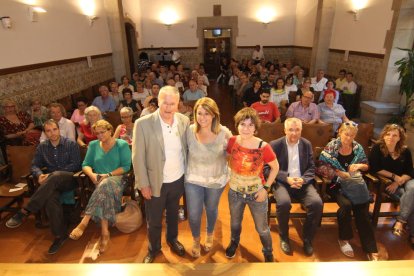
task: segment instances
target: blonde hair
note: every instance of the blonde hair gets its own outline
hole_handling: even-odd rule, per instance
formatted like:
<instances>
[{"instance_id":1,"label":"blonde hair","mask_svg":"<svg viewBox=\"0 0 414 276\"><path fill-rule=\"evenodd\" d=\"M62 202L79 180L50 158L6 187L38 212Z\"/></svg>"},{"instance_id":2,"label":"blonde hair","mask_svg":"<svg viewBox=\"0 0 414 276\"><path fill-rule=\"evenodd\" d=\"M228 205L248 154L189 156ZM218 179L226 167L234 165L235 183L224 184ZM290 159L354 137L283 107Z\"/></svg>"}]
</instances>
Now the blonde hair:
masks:
<instances>
[{"instance_id":1,"label":"blonde hair","mask_svg":"<svg viewBox=\"0 0 414 276\"><path fill-rule=\"evenodd\" d=\"M14 105L15 109L15 112L18 113L19 111L19 109L16 102L13 99L9 98L7 99L3 99L1 102L1 104L4 110L4 107L6 104L10 104Z\"/></svg>"},{"instance_id":2,"label":"blonde hair","mask_svg":"<svg viewBox=\"0 0 414 276\"><path fill-rule=\"evenodd\" d=\"M211 131L215 134L218 134L220 131L220 114L219 109L215 101L212 99L208 97L203 97L198 100L195 104L194 109L194 116L195 132L199 132L201 128L197 120L198 114L197 116L197 111L199 107L201 107L209 113L213 118L211 127Z\"/></svg>"},{"instance_id":3,"label":"blonde hair","mask_svg":"<svg viewBox=\"0 0 414 276\"><path fill-rule=\"evenodd\" d=\"M112 135L113 131L113 127L110 123L105 120L101 119L102 120L99 120L92 125L92 128L95 133L97 127L98 128L102 128L110 131Z\"/></svg>"},{"instance_id":4,"label":"blonde hair","mask_svg":"<svg viewBox=\"0 0 414 276\"><path fill-rule=\"evenodd\" d=\"M102 114L100 110L95 106L90 106L86 108L84 112L85 116L84 117L84 122L86 125L90 123L87 117L88 117L88 114L92 112L96 112L99 116L99 119L102 119Z\"/></svg>"},{"instance_id":5,"label":"blonde hair","mask_svg":"<svg viewBox=\"0 0 414 276\"><path fill-rule=\"evenodd\" d=\"M341 132L349 131L353 132L355 135L358 131L358 126L355 122L351 121L343 123L342 123L338 131L339 134L343 133Z\"/></svg>"}]
</instances>

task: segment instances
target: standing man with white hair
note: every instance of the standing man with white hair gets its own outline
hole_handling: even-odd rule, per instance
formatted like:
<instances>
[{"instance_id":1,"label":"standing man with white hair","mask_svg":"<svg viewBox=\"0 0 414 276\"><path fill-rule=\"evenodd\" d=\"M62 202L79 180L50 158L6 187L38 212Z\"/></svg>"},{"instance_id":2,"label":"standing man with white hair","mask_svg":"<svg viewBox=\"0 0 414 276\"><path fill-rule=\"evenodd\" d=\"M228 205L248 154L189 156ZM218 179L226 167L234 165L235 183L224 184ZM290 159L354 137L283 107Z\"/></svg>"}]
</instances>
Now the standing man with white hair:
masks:
<instances>
[{"instance_id":1,"label":"standing man with white hair","mask_svg":"<svg viewBox=\"0 0 414 276\"><path fill-rule=\"evenodd\" d=\"M180 95L177 89L172 86L166 86L161 89L158 97L159 103L159 109L152 114L142 117L135 122L133 133L132 158L135 175L135 188L140 189L145 201L145 207L147 226L147 233L149 241L148 253L143 260L144 263L152 263L161 250L161 238L163 211L166 210L166 220L167 226L166 239L173 252L180 256L185 255L185 250L182 244L177 240L178 232L178 217L179 201L184 192L184 174L187 158L186 153L187 149L186 130L189 124L189 118L177 112Z\"/></svg>"}]
</instances>

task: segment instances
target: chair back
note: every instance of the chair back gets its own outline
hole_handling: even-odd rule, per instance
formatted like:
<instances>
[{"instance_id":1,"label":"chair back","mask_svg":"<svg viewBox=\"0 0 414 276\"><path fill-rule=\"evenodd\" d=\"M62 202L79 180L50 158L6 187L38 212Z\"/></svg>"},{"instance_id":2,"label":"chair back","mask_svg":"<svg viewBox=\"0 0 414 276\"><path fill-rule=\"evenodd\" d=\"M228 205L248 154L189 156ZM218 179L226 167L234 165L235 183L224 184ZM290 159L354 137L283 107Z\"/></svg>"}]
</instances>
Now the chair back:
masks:
<instances>
[{"instance_id":1,"label":"chair back","mask_svg":"<svg viewBox=\"0 0 414 276\"><path fill-rule=\"evenodd\" d=\"M358 123L358 131L354 141L358 142L363 147L366 154L368 156L372 142L373 137L374 133L374 124L372 123Z\"/></svg>"},{"instance_id":2,"label":"chair back","mask_svg":"<svg viewBox=\"0 0 414 276\"><path fill-rule=\"evenodd\" d=\"M322 147L323 149L333 137L333 129L332 124L303 124L302 129L302 137L303 137L310 141L313 147L313 148L318 147Z\"/></svg>"},{"instance_id":3,"label":"chair back","mask_svg":"<svg viewBox=\"0 0 414 276\"><path fill-rule=\"evenodd\" d=\"M21 177L29 173L31 169L32 161L34 157L35 151L35 146L7 146L6 149L8 159L8 163L10 167L10 182L14 183L25 182Z\"/></svg>"},{"instance_id":4,"label":"chair back","mask_svg":"<svg viewBox=\"0 0 414 276\"><path fill-rule=\"evenodd\" d=\"M262 123L258 131L257 137L258 137L268 143L274 140L284 136L284 127L283 123L278 122L274 122L272 123Z\"/></svg>"},{"instance_id":5,"label":"chair back","mask_svg":"<svg viewBox=\"0 0 414 276\"><path fill-rule=\"evenodd\" d=\"M107 121L113 126L114 130L118 127L117 126L121 124L122 123L120 113L117 111L108 111L110 112L106 112L104 116Z\"/></svg>"}]
</instances>

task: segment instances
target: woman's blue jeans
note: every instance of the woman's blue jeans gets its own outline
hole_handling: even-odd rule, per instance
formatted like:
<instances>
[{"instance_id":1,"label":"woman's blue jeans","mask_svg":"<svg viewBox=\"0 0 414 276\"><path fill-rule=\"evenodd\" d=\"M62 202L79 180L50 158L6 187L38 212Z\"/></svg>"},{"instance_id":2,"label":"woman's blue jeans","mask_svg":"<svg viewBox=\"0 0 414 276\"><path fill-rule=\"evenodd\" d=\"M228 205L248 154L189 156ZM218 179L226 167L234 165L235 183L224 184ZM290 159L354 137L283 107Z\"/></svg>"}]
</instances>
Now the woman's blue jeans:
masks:
<instances>
[{"instance_id":1,"label":"woman's blue jeans","mask_svg":"<svg viewBox=\"0 0 414 276\"><path fill-rule=\"evenodd\" d=\"M402 221L407 223L410 229L410 234L413 238L414 234L414 179L411 179L402 186L398 188L395 194L400 197L400 215L398 216L398 220Z\"/></svg>"},{"instance_id":2,"label":"woman's blue jeans","mask_svg":"<svg viewBox=\"0 0 414 276\"><path fill-rule=\"evenodd\" d=\"M267 221L267 215L268 203L267 199L262 202L256 202L254 198L255 194L247 195L242 194L234 191L230 189L228 194L228 198L231 217L231 240L238 244L239 244L241 231L241 225L243 217L245 206L248 205L254 221L256 230L258 232L263 247L262 250L263 254L266 255L272 254L272 240L269 227Z\"/></svg>"},{"instance_id":3,"label":"woman's blue jeans","mask_svg":"<svg viewBox=\"0 0 414 276\"><path fill-rule=\"evenodd\" d=\"M224 187L216 189L214 188L208 188L193 184L189 183L185 183L185 189L189 222L193 238L197 238L200 237L201 216L203 211L203 207L205 207L207 220L207 233L213 233L217 217L218 211L218 206L221 195L224 189Z\"/></svg>"}]
</instances>

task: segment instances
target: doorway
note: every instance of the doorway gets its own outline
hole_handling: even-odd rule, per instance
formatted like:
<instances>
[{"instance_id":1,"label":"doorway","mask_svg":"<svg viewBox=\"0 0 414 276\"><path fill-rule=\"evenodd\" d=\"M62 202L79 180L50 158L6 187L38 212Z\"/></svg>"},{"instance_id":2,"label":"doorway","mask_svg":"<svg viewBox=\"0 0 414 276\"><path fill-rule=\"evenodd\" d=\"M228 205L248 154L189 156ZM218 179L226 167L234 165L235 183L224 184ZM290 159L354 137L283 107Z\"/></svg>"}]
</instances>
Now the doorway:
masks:
<instances>
[{"instance_id":1,"label":"doorway","mask_svg":"<svg viewBox=\"0 0 414 276\"><path fill-rule=\"evenodd\" d=\"M137 67L136 67L138 59L137 53L138 49L137 44L135 27L130 23L126 22L128 23L125 23L125 31L127 44L128 54L129 67L131 74L131 75L135 72L137 71Z\"/></svg>"},{"instance_id":2,"label":"doorway","mask_svg":"<svg viewBox=\"0 0 414 276\"><path fill-rule=\"evenodd\" d=\"M205 70L210 79L217 78L220 73L220 62L224 57L229 61L231 54L231 29L226 29L217 28L213 29L203 29L204 37L204 64Z\"/></svg>"}]
</instances>

